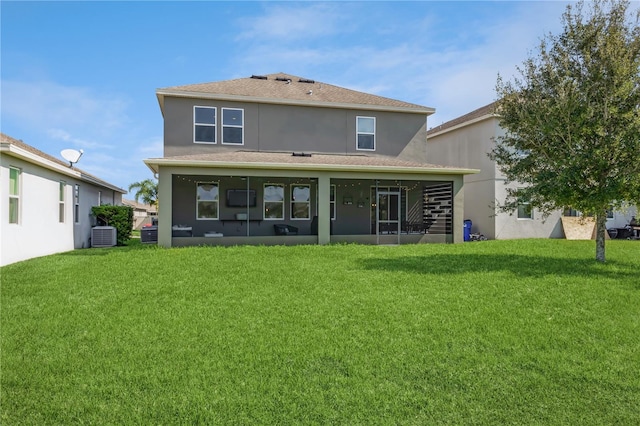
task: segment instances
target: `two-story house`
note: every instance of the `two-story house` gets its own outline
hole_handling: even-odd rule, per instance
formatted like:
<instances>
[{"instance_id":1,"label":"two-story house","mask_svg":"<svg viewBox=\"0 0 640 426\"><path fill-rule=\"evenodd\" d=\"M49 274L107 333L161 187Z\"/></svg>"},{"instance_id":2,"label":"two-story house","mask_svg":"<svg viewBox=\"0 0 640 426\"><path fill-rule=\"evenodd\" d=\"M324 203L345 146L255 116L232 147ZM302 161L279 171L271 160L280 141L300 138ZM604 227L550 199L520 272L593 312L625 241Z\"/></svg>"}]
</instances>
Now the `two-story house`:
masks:
<instances>
[{"instance_id":1,"label":"two-story house","mask_svg":"<svg viewBox=\"0 0 640 426\"><path fill-rule=\"evenodd\" d=\"M463 240L463 176L477 170L428 164L426 156L426 118L435 111L431 108L360 92L300 77L279 73L231 80L158 89L156 93L164 120L164 157L144 160L159 179L159 216L158 243L166 247L205 244L324 244L332 242L354 242L372 244L389 244L431 242L457 242Z\"/></svg>"},{"instance_id":2,"label":"two-story house","mask_svg":"<svg viewBox=\"0 0 640 426\"><path fill-rule=\"evenodd\" d=\"M466 193L464 207L466 219L472 220L472 232L479 232L492 239L539 238L563 238L573 231L564 229L563 222L575 226L580 224L563 218L569 216L577 216L581 214L569 206L563 211L558 210L546 217L526 203L521 204L515 212L500 212L496 207L504 203L507 196L506 179L499 167L488 155L494 147L496 138L504 135L504 130L500 125L500 119L495 110L495 103L491 103L431 129L427 133L427 151L430 160L445 165L477 169L482 170L477 174L464 176ZM631 206L623 211L611 211L607 221L607 228L623 228L637 212L637 206ZM590 222L583 225L594 229L594 223ZM591 232L581 233L589 239ZM510 183L513 188L519 183Z\"/></svg>"}]
</instances>

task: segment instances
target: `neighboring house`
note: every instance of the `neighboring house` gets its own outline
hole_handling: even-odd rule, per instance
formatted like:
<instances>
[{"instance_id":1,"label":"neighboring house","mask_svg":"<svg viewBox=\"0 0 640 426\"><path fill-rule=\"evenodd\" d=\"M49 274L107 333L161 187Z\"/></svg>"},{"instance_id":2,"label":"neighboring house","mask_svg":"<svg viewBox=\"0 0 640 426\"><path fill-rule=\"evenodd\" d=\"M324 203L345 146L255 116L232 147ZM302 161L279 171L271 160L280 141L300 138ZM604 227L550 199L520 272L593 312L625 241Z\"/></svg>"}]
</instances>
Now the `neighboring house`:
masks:
<instances>
[{"instance_id":1,"label":"neighboring house","mask_svg":"<svg viewBox=\"0 0 640 426\"><path fill-rule=\"evenodd\" d=\"M155 206L150 205L137 202L135 200L123 199L122 200L122 204L133 208L133 218L134 220L133 229L139 230L146 225L152 225L153 218L157 217L157 210Z\"/></svg>"},{"instance_id":2,"label":"neighboring house","mask_svg":"<svg viewBox=\"0 0 640 426\"><path fill-rule=\"evenodd\" d=\"M499 117L495 113L495 102L467 114L433 128L427 132L427 154L430 161L450 166L479 169L481 173L465 176L465 199L464 204L465 218L472 221L472 232L479 232L492 239L537 238L563 238L565 235L562 224L562 216L577 216L581 214L568 206L564 212L558 211L545 218L540 211L531 208L526 203L510 214L497 211L496 207L506 200L506 180L495 162L488 157L495 144L494 139L505 134L500 125ZM607 228L620 228L625 226L637 209L632 207L622 212L613 212L607 222Z\"/></svg>"},{"instance_id":3,"label":"neighboring house","mask_svg":"<svg viewBox=\"0 0 640 426\"><path fill-rule=\"evenodd\" d=\"M0 181L2 204L0 219L1 248L0 266L32 258L91 246L91 229L96 219L91 216L91 207L102 204L119 205L125 191L86 173L75 167L70 167L69 163L46 154L21 141L0 133L0 152L1 156Z\"/></svg>"},{"instance_id":4,"label":"neighboring house","mask_svg":"<svg viewBox=\"0 0 640 426\"><path fill-rule=\"evenodd\" d=\"M144 160L159 179L159 198L164 206L159 218L158 243L163 246L210 244L324 244L332 242L354 242L376 244L463 241L463 175L476 172L465 168L427 164L426 159L426 121L434 109L281 73L225 81L157 89L157 96L164 121L164 157Z\"/></svg>"}]
</instances>

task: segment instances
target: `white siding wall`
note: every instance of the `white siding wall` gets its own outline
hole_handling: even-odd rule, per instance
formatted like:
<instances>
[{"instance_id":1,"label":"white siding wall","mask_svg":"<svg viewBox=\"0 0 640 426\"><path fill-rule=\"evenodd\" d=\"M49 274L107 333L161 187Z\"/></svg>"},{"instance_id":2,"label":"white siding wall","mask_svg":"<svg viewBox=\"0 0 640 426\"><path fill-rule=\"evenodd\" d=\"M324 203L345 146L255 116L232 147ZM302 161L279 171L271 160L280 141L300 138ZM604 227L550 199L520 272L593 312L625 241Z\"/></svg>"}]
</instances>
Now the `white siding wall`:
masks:
<instances>
[{"instance_id":1,"label":"white siding wall","mask_svg":"<svg viewBox=\"0 0 640 426\"><path fill-rule=\"evenodd\" d=\"M0 233L1 237L0 256L0 266L36 257L73 250L75 248L90 247L91 228L95 220L90 214L91 207L98 204L98 192L101 191L102 204L121 205L122 193L91 184L72 177L66 176L11 156L3 154L1 158L0 177ZM9 166L21 169L19 224L9 224L8 191L9 187ZM59 220L59 181L65 181L65 219L63 224ZM74 222L74 184L80 184L80 212L79 223Z\"/></svg>"},{"instance_id":2,"label":"white siding wall","mask_svg":"<svg viewBox=\"0 0 640 426\"><path fill-rule=\"evenodd\" d=\"M496 118L489 118L434 136L430 136L427 141L427 160L431 163L481 169L479 174L465 176L465 193L464 214L466 219L473 220L472 232L479 232L491 239L540 238L564 238L560 217L561 212L554 213L544 220L539 212L534 212L534 219L518 219L517 212L510 213L496 213L496 206L504 202L506 195L506 189L504 177L494 162L489 159L488 154L494 147L494 139L504 133Z\"/></svg>"},{"instance_id":3,"label":"white siding wall","mask_svg":"<svg viewBox=\"0 0 640 426\"><path fill-rule=\"evenodd\" d=\"M2 193L0 220L1 245L0 266L35 257L72 250L74 246L73 240L72 197L72 185L66 185L66 216L64 224L59 222L59 182L66 179L57 174L29 163L8 156L2 155L1 179ZM9 224L8 192L9 184L9 166L21 169L19 224Z\"/></svg>"}]
</instances>

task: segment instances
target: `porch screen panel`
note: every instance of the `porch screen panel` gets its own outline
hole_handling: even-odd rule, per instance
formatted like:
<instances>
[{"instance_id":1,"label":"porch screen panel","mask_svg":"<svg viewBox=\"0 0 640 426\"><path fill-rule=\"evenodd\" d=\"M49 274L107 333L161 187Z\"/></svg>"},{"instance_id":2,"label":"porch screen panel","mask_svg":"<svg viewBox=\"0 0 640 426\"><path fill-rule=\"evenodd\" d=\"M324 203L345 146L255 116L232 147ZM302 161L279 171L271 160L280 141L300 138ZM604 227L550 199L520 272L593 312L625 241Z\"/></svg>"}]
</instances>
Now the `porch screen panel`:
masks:
<instances>
[{"instance_id":1,"label":"porch screen panel","mask_svg":"<svg viewBox=\"0 0 640 426\"><path fill-rule=\"evenodd\" d=\"M430 234L443 234L450 235L453 231L453 182L442 182L427 185L423 187L423 221L424 225Z\"/></svg>"}]
</instances>

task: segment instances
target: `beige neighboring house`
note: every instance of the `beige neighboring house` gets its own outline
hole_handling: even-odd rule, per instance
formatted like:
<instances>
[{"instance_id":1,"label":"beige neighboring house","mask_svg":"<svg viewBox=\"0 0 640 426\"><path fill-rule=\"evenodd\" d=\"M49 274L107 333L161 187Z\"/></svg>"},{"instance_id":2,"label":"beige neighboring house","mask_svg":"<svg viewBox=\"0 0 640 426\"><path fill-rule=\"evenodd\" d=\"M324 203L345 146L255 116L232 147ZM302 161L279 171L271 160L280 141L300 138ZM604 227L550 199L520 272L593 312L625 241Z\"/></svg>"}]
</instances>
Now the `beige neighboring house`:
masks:
<instances>
[{"instance_id":1,"label":"beige neighboring house","mask_svg":"<svg viewBox=\"0 0 640 426\"><path fill-rule=\"evenodd\" d=\"M120 205L123 195L126 191L87 173L76 167L70 167L69 163L45 153L21 141L0 133L0 178L1 196L0 231L1 239L0 266L32 258L91 246L91 230L96 220L91 214L91 207L103 204Z\"/></svg>"},{"instance_id":2,"label":"beige neighboring house","mask_svg":"<svg viewBox=\"0 0 640 426\"><path fill-rule=\"evenodd\" d=\"M137 202L135 200L123 199L122 200L122 204L132 207L133 209L134 220L133 229L139 230L146 225L151 225L154 217L157 217L157 211L156 206L146 204Z\"/></svg>"},{"instance_id":3,"label":"beige neighboring house","mask_svg":"<svg viewBox=\"0 0 640 426\"><path fill-rule=\"evenodd\" d=\"M471 220L473 225L471 231L481 233L491 239L544 238L565 238L565 233L562 222L562 216L578 216L581 214L569 208L563 212L557 211L544 219L540 212L524 204L511 214L496 212L496 205L503 203L506 198L506 180L495 162L488 157L488 153L494 148L494 139L505 134L501 127L499 118L494 112L495 102L433 128L427 132L427 153L429 161L455 167L479 169L481 173L465 176L465 199L464 203L465 219ZM607 221L607 228L623 228L637 211L636 206L630 206L627 210L620 212L612 212Z\"/></svg>"},{"instance_id":4,"label":"beige neighboring house","mask_svg":"<svg viewBox=\"0 0 640 426\"><path fill-rule=\"evenodd\" d=\"M284 73L276 73L215 82L157 89L156 94L164 122L164 157L146 159L145 163L158 178L159 196L163 205L158 228L158 244L162 246L259 244L323 244L339 242L354 242L368 244L391 244L463 241L463 176L477 171L464 168L444 166L427 162L426 151L427 117L435 112L433 108L378 96Z\"/></svg>"}]
</instances>

